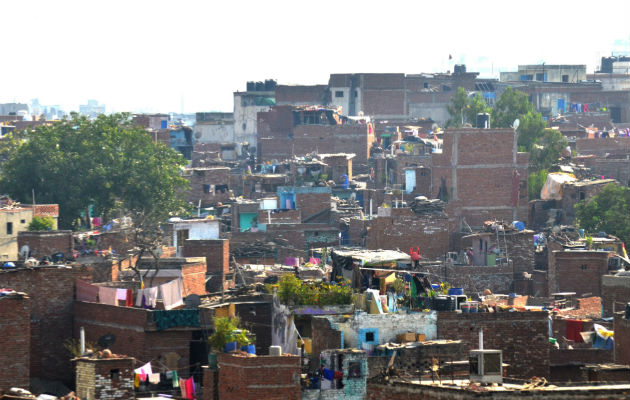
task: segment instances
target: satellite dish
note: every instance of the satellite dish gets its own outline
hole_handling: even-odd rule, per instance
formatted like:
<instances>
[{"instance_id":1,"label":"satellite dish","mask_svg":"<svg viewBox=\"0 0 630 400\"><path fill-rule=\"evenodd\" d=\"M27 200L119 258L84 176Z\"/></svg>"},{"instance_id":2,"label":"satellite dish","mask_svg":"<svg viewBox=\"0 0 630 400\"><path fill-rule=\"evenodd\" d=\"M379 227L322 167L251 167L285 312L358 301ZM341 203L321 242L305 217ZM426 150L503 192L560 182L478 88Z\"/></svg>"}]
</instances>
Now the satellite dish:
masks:
<instances>
[{"instance_id":1,"label":"satellite dish","mask_svg":"<svg viewBox=\"0 0 630 400\"><path fill-rule=\"evenodd\" d=\"M518 128L520 124L520 120L518 118L514 120L513 125L513 129L518 129Z\"/></svg>"},{"instance_id":2,"label":"satellite dish","mask_svg":"<svg viewBox=\"0 0 630 400\"><path fill-rule=\"evenodd\" d=\"M28 258L28 257L30 253L30 248L28 245L24 245L20 248L19 253L20 257L24 258L24 259Z\"/></svg>"},{"instance_id":3,"label":"satellite dish","mask_svg":"<svg viewBox=\"0 0 630 400\"><path fill-rule=\"evenodd\" d=\"M109 348L115 343L116 339L115 335L114 335L110 333L102 336L98 338L97 343L99 347L104 348Z\"/></svg>"},{"instance_id":4,"label":"satellite dish","mask_svg":"<svg viewBox=\"0 0 630 400\"><path fill-rule=\"evenodd\" d=\"M186 305L186 308L190 309L194 309L198 307L201 303L201 300L199 296L195 294L192 294L185 297L184 301Z\"/></svg>"}]
</instances>

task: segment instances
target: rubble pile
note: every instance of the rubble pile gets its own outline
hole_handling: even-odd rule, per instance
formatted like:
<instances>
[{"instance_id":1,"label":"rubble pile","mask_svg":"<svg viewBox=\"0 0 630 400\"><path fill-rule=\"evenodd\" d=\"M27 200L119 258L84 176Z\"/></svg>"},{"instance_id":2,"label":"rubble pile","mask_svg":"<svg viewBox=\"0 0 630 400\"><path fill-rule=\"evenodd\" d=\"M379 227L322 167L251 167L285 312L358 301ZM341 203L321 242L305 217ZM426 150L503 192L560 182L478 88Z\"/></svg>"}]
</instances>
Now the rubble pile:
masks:
<instances>
[{"instance_id":1,"label":"rubble pile","mask_svg":"<svg viewBox=\"0 0 630 400\"><path fill-rule=\"evenodd\" d=\"M417 196L409 205L413 212L417 214L440 214L444 213L445 204L442 200L438 199L432 199L430 200L423 196Z\"/></svg>"}]
</instances>

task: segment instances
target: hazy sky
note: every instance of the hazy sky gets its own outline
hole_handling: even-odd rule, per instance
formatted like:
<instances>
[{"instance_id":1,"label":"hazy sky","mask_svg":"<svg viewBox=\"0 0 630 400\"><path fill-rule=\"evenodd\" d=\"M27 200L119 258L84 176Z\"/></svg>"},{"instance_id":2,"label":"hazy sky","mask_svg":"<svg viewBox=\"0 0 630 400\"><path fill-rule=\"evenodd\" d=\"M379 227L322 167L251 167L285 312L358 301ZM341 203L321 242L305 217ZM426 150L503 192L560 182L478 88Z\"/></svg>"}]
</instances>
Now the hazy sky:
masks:
<instances>
[{"instance_id":1,"label":"hazy sky","mask_svg":"<svg viewBox=\"0 0 630 400\"><path fill-rule=\"evenodd\" d=\"M108 111L132 111L179 112L183 108L185 112L206 111L232 111L233 91L244 90L247 80L277 79L281 84L304 84L327 83L329 73L362 72L443 72L449 68L448 55L452 54L455 62L466 62L468 71L481 71L483 76L498 75L498 71L515 70L518 64L545 63L586 64L588 73L595 69L602 55L630 51L630 1L497 1L352 1L346 0L290 1L184 1L139 1L55 1L0 1L0 36L4 44L0 59L0 102L28 102L37 97L43 105L60 104L67 110L76 109L90 98L106 104Z\"/></svg>"}]
</instances>

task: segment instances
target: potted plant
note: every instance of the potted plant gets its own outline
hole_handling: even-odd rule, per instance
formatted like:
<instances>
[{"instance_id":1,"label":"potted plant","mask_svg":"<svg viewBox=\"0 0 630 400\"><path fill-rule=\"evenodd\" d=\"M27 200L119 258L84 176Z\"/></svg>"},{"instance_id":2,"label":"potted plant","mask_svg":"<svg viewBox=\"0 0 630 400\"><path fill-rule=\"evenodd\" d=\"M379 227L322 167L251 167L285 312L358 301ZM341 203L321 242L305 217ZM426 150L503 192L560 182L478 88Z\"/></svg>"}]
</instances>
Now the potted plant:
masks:
<instances>
[{"instance_id":1,"label":"potted plant","mask_svg":"<svg viewBox=\"0 0 630 400\"><path fill-rule=\"evenodd\" d=\"M214 354L223 351L227 352L231 350L236 350L236 336L234 332L238 329L238 318L220 317L215 319L214 323L215 327L215 331L208 339L209 343Z\"/></svg>"}]
</instances>

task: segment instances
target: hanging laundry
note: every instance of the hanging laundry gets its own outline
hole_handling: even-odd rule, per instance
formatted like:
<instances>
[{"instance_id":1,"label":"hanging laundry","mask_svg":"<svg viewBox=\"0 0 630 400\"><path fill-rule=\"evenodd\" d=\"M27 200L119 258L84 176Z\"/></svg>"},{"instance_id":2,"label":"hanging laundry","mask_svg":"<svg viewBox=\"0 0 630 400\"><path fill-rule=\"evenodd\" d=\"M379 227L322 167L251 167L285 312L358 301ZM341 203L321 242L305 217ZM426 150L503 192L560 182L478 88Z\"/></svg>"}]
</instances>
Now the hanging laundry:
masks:
<instances>
[{"instance_id":1,"label":"hanging laundry","mask_svg":"<svg viewBox=\"0 0 630 400\"><path fill-rule=\"evenodd\" d=\"M133 307L133 292L131 289L127 289L126 304L124 304L128 307Z\"/></svg>"},{"instance_id":2,"label":"hanging laundry","mask_svg":"<svg viewBox=\"0 0 630 400\"><path fill-rule=\"evenodd\" d=\"M172 382L173 388L178 388L179 386L179 380L178 375L176 370L175 370L173 371L172 372Z\"/></svg>"},{"instance_id":3,"label":"hanging laundry","mask_svg":"<svg viewBox=\"0 0 630 400\"><path fill-rule=\"evenodd\" d=\"M139 290L137 295L136 302L136 306L141 307L148 307L153 308L156 306L158 291L158 287L154 287L150 288L144 289Z\"/></svg>"},{"instance_id":4,"label":"hanging laundry","mask_svg":"<svg viewBox=\"0 0 630 400\"><path fill-rule=\"evenodd\" d=\"M127 301L127 289L116 289L116 299L122 301Z\"/></svg>"},{"instance_id":5,"label":"hanging laundry","mask_svg":"<svg viewBox=\"0 0 630 400\"><path fill-rule=\"evenodd\" d=\"M99 287L99 302L102 304L114 305L118 305L116 297L117 297L117 288L101 287L103 286Z\"/></svg>"},{"instance_id":6,"label":"hanging laundry","mask_svg":"<svg viewBox=\"0 0 630 400\"><path fill-rule=\"evenodd\" d=\"M322 375L324 379L332 381L334 378L334 370L326 368L323 368Z\"/></svg>"},{"instance_id":7,"label":"hanging laundry","mask_svg":"<svg viewBox=\"0 0 630 400\"><path fill-rule=\"evenodd\" d=\"M160 374L158 373L153 373L149 375L149 382L153 384L159 384L160 382Z\"/></svg>"},{"instance_id":8,"label":"hanging laundry","mask_svg":"<svg viewBox=\"0 0 630 400\"><path fill-rule=\"evenodd\" d=\"M186 384L186 380L181 378L179 379L179 383L180 393L182 398L187 398Z\"/></svg>"},{"instance_id":9,"label":"hanging laundry","mask_svg":"<svg viewBox=\"0 0 630 400\"><path fill-rule=\"evenodd\" d=\"M159 286L160 291L164 305L165 310L170 310L176 307L183 305L182 290L182 281L179 277L178 279L172 281L165 284Z\"/></svg>"},{"instance_id":10,"label":"hanging laundry","mask_svg":"<svg viewBox=\"0 0 630 400\"><path fill-rule=\"evenodd\" d=\"M76 282L76 298L78 301L97 302L99 291L99 287L91 284L87 282L77 279Z\"/></svg>"},{"instance_id":11,"label":"hanging laundry","mask_svg":"<svg viewBox=\"0 0 630 400\"><path fill-rule=\"evenodd\" d=\"M143 366L136 369L133 371L137 374L150 374L152 373L152 369L151 362L149 362L144 365Z\"/></svg>"},{"instance_id":12,"label":"hanging laundry","mask_svg":"<svg viewBox=\"0 0 630 400\"><path fill-rule=\"evenodd\" d=\"M577 320L568 319L566 322L566 338L577 343L583 342L582 337L580 334L582 332L583 324L583 320Z\"/></svg>"},{"instance_id":13,"label":"hanging laundry","mask_svg":"<svg viewBox=\"0 0 630 400\"><path fill-rule=\"evenodd\" d=\"M134 374L134 387L137 388L138 388L140 383L140 379L139 374L135 373L137 374Z\"/></svg>"},{"instance_id":14,"label":"hanging laundry","mask_svg":"<svg viewBox=\"0 0 630 400\"><path fill-rule=\"evenodd\" d=\"M193 377L191 377L186 380L186 389L187 399L194 399L195 397L196 392L195 385Z\"/></svg>"}]
</instances>

